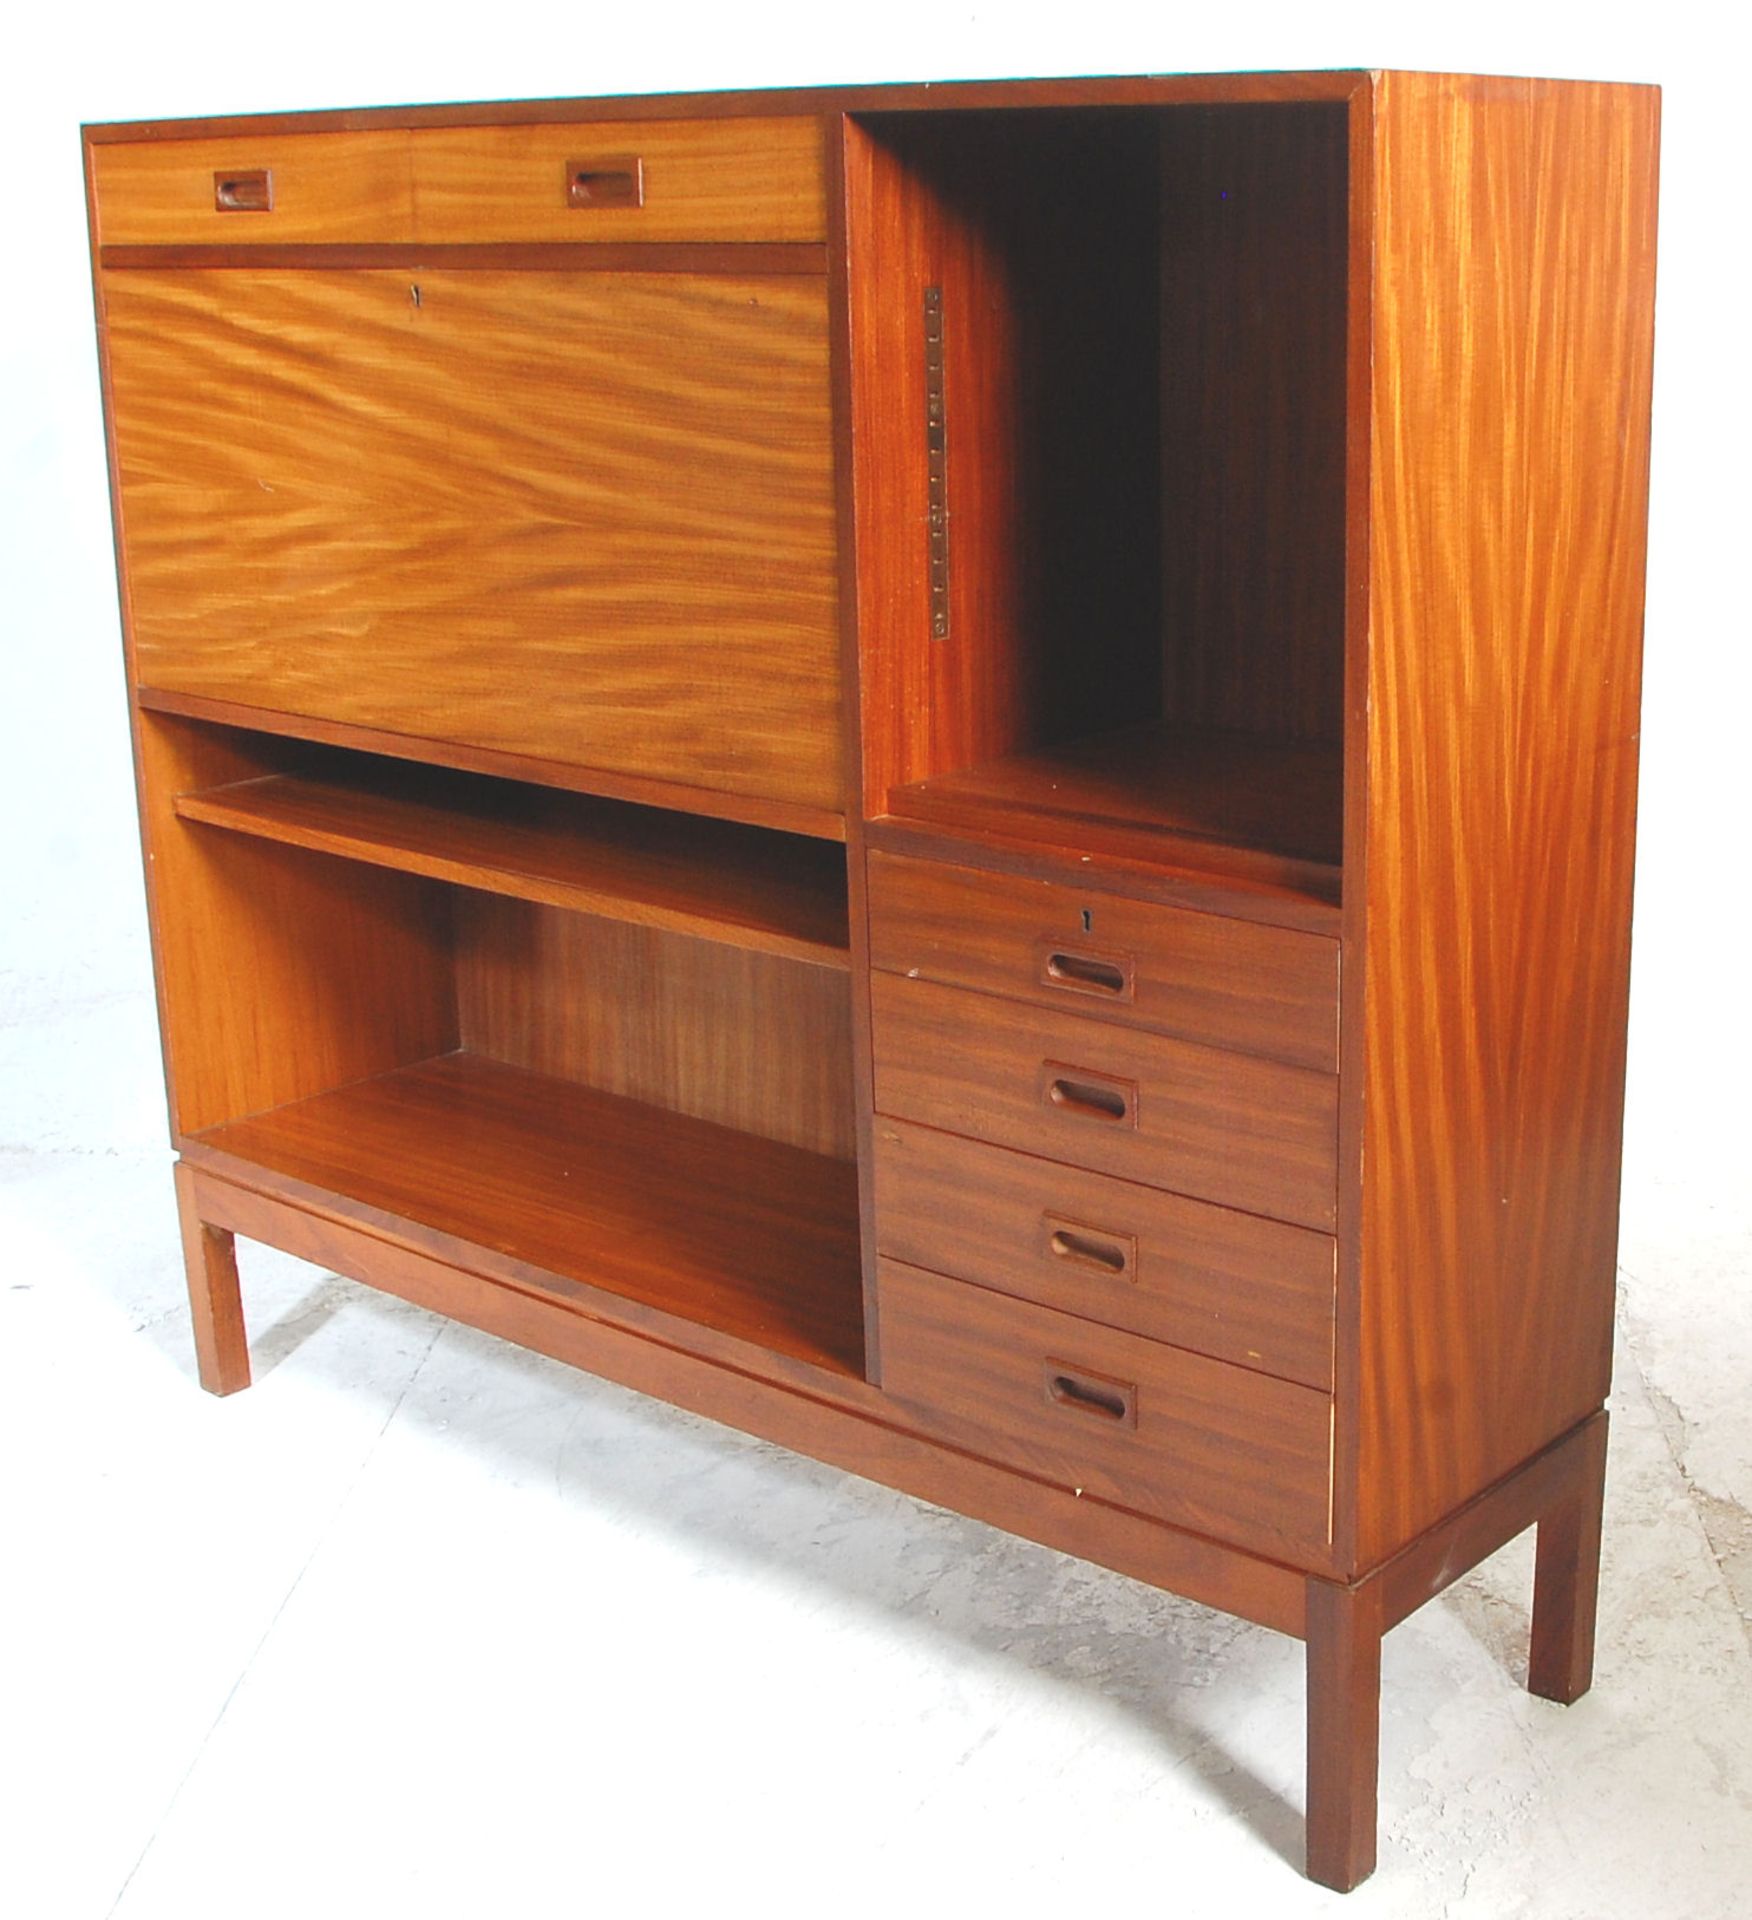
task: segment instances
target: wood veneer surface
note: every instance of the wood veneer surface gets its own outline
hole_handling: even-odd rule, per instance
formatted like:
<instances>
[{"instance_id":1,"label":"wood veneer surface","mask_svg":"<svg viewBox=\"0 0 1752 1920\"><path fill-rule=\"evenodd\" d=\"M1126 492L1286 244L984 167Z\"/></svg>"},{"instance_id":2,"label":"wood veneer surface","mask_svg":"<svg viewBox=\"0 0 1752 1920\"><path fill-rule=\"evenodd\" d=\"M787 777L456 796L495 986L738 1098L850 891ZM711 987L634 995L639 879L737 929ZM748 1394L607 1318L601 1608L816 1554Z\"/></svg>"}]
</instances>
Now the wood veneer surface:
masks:
<instances>
[{"instance_id":1,"label":"wood veneer surface","mask_svg":"<svg viewBox=\"0 0 1752 1920\"><path fill-rule=\"evenodd\" d=\"M102 289L138 683L145 686L826 810L844 802L825 289L808 278L621 274L241 271L106 274Z\"/></svg>"},{"instance_id":2,"label":"wood veneer surface","mask_svg":"<svg viewBox=\"0 0 1752 1920\"><path fill-rule=\"evenodd\" d=\"M1277 743L1234 732L1184 731L1148 724L1018 754L892 790L887 801L892 815L978 836L983 829L1036 836L1048 844L1075 844L1094 860L1111 851L1282 881L1322 899L1337 900L1343 839L1339 749L1318 743Z\"/></svg>"},{"instance_id":3,"label":"wood veneer surface","mask_svg":"<svg viewBox=\"0 0 1752 1920\"><path fill-rule=\"evenodd\" d=\"M556 98L523 101L343 108L290 113L87 124L82 131L90 146L289 129L304 131L355 131L379 127L444 127L574 122L611 117L661 120L680 116L770 114L1055 106L1121 106L1347 99L1370 83L1366 70L1340 70L1182 74L798 88Z\"/></svg>"},{"instance_id":4,"label":"wood veneer surface","mask_svg":"<svg viewBox=\"0 0 1752 1920\"><path fill-rule=\"evenodd\" d=\"M1338 941L1345 920L1340 900L1315 898L1299 882L1273 882L1269 877L1212 871L1187 861L1167 862L1158 846L1145 852L1103 852L1100 873L1105 889L1122 890L1127 898L1250 923L1320 934ZM1093 857L1077 852L1075 834L1059 834L1060 845L1028 836L1030 823L1022 820L1019 833L985 828L974 843L948 829L887 815L864 823L865 847L898 857L965 866L976 861L981 870L1073 889L1086 888L1094 865Z\"/></svg>"},{"instance_id":5,"label":"wood veneer surface","mask_svg":"<svg viewBox=\"0 0 1752 1920\"><path fill-rule=\"evenodd\" d=\"M1160 708L1157 366L1156 133L1147 114L881 115L847 123L845 136L860 634L867 810L884 811L891 787L990 761L1055 737L1110 728ZM923 300L927 287L940 292L947 485L947 635L934 631L927 573Z\"/></svg>"},{"instance_id":6,"label":"wood veneer surface","mask_svg":"<svg viewBox=\"0 0 1752 1920\"><path fill-rule=\"evenodd\" d=\"M844 1161L854 1159L850 983L847 973L764 952L489 893L468 893L455 900L457 998L461 1044L485 1055Z\"/></svg>"},{"instance_id":7,"label":"wood veneer surface","mask_svg":"<svg viewBox=\"0 0 1752 1920\"><path fill-rule=\"evenodd\" d=\"M681 812L693 817L721 819L819 839L844 841L848 833L844 813L760 796L741 795L598 766L589 767L453 741L437 741L305 714L287 713L237 700L219 699L160 688L137 687L134 704L145 713L176 716L291 742L307 743L409 764L444 768ZM289 752L285 764L302 765L305 754Z\"/></svg>"},{"instance_id":8,"label":"wood veneer surface","mask_svg":"<svg viewBox=\"0 0 1752 1920\"><path fill-rule=\"evenodd\" d=\"M386 128L341 134L253 128L246 132L218 137L94 145L91 157L96 240L103 246L211 245L242 248L289 243L405 244L415 239L409 135ZM222 212L217 209L215 176L244 169L270 172L273 205L269 211Z\"/></svg>"},{"instance_id":9,"label":"wood veneer surface","mask_svg":"<svg viewBox=\"0 0 1752 1920\"><path fill-rule=\"evenodd\" d=\"M1061 1164L889 1119L878 1120L875 1141L879 1250L897 1260L1330 1392L1333 1378L1334 1244L1330 1236L1193 1200L1096 1171Z\"/></svg>"},{"instance_id":10,"label":"wood veneer surface","mask_svg":"<svg viewBox=\"0 0 1752 1920\"><path fill-rule=\"evenodd\" d=\"M206 1132L199 1145L446 1236L463 1259L471 1245L495 1250L537 1270L599 1287L786 1355L855 1375L862 1370L862 1312L854 1171L851 1165L464 1052L434 1059Z\"/></svg>"},{"instance_id":11,"label":"wood veneer surface","mask_svg":"<svg viewBox=\"0 0 1752 1920\"><path fill-rule=\"evenodd\" d=\"M1336 104L1198 107L1160 115L1162 182L1162 504L1164 711L1179 725L1248 730L1265 738L1340 742L1343 714L1348 137L1346 107Z\"/></svg>"},{"instance_id":12,"label":"wood veneer surface","mask_svg":"<svg viewBox=\"0 0 1752 1920\"><path fill-rule=\"evenodd\" d=\"M249 127L218 137L96 146L94 167L101 246L207 245L246 249L301 244L514 244L526 241L727 244L820 242L824 230L820 122L806 117L687 120L594 119L556 125L441 127L349 133L274 133ZM637 164L642 174L643 204L602 207L572 205L567 169L594 161ZM272 205L259 212L220 211L215 202L215 177L244 170L269 173Z\"/></svg>"},{"instance_id":13,"label":"wood veneer surface","mask_svg":"<svg viewBox=\"0 0 1752 1920\"><path fill-rule=\"evenodd\" d=\"M182 818L461 884L844 969L848 966L844 853L827 842L775 836L732 824L453 773L397 766L273 775L177 796L174 810Z\"/></svg>"},{"instance_id":14,"label":"wood veneer surface","mask_svg":"<svg viewBox=\"0 0 1752 1920\"><path fill-rule=\"evenodd\" d=\"M1390 1551L1600 1405L1609 1380L1624 1064L1647 491L1659 95L1647 88L1392 74L1379 79L1375 125L1374 380L1367 701L1366 892L1362 905L1364 1115L1358 1380L1359 1564Z\"/></svg>"},{"instance_id":15,"label":"wood veneer surface","mask_svg":"<svg viewBox=\"0 0 1752 1920\"><path fill-rule=\"evenodd\" d=\"M1329 938L1135 900L1117 893L874 851L868 857L872 964L885 971L986 991L1041 1006L1332 1071L1337 1070L1338 944ZM1059 964L1083 958L1105 964L1118 989L1083 985Z\"/></svg>"},{"instance_id":16,"label":"wood veneer surface","mask_svg":"<svg viewBox=\"0 0 1752 1920\"><path fill-rule=\"evenodd\" d=\"M285 743L211 729L165 715L137 717L138 772L148 891L173 1128L185 1134L418 1060L458 1042L449 894L432 880L336 862L318 853L218 833L174 817L174 796L185 789L260 776L285 763Z\"/></svg>"},{"instance_id":17,"label":"wood veneer surface","mask_svg":"<svg viewBox=\"0 0 1752 1920\"><path fill-rule=\"evenodd\" d=\"M416 237L430 242L608 241L621 243L695 241L742 243L821 241L824 231L821 123L812 116L671 121L604 118L565 124L419 130L411 135ZM643 204L594 208L568 205L567 168L599 162L640 167Z\"/></svg>"},{"instance_id":18,"label":"wood veneer surface","mask_svg":"<svg viewBox=\"0 0 1752 1920\"><path fill-rule=\"evenodd\" d=\"M897 1405L950 1442L1139 1511L1308 1566L1323 1561L1328 1535L1331 1413L1328 1395L885 1260L880 1281L884 1380ZM1053 1397L1048 1384L1058 1372L1127 1394L1132 1416L1119 1421Z\"/></svg>"},{"instance_id":19,"label":"wood veneer surface","mask_svg":"<svg viewBox=\"0 0 1752 1920\"><path fill-rule=\"evenodd\" d=\"M1328 1232L1334 1226L1338 1087L1332 1076L1071 1015L1048 1013L989 995L878 972L871 980L877 1113ZM1060 1082L1121 1091L1125 1111L1117 1118L1052 1094Z\"/></svg>"}]
</instances>

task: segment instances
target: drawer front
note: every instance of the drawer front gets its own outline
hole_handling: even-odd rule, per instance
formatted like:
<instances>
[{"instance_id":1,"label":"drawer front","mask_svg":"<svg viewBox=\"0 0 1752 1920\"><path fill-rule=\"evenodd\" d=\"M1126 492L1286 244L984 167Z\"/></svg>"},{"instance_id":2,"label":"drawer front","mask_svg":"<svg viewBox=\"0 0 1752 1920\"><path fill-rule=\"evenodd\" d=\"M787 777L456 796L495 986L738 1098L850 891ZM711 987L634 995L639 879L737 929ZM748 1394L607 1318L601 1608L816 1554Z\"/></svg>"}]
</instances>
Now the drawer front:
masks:
<instances>
[{"instance_id":1,"label":"drawer front","mask_svg":"<svg viewBox=\"0 0 1752 1920\"><path fill-rule=\"evenodd\" d=\"M139 684L147 687L835 812L842 800L836 569L825 284L808 276L422 271L414 301L408 273L240 270L219 273L134 271L106 276L112 407Z\"/></svg>"},{"instance_id":2,"label":"drawer front","mask_svg":"<svg viewBox=\"0 0 1752 1920\"><path fill-rule=\"evenodd\" d=\"M1338 943L1329 938L939 862L874 852L868 863L872 965L883 970L978 990L1335 1073L1338 1059Z\"/></svg>"},{"instance_id":3,"label":"drawer front","mask_svg":"<svg viewBox=\"0 0 1752 1920\"><path fill-rule=\"evenodd\" d=\"M872 976L876 1107L883 1114L1327 1232L1335 1226L1337 1080L1331 1076L1075 1017L1045 1014L1020 1003L881 973Z\"/></svg>"},{"instance_id":4,"label":"drawer front","mask_svg":"<svg viewBox=\"0 0 1752 1920\"><path fill-rule=\"evenodd\" d=\"M875 1132L876 1227L879 1252L917 1268L947 1274L1122 1330L1329 1391L1333 1368L1335 1241L1326 1235L896 1121L878 1120Z\"/></svg>"},{"instance_id":5,"label":"drawer front","mask_svg":"<svg viewBox=\"0 0 1752 1920\"><path fill-rule=\"evenodd\" d=\"M183 141L105 144L92 149L99 240L102 245L209 245L230 247L319 243L397 244L415 239L408 133L398 130L360 133L255 135Z\"/></svg>"},{"instance_id":6,"label":"drawer front","mask_svg":"<svg viewBox=\"0 0 1752 1920\"><path fill-rule=\"evenodd\" d=\"M519 242L820 242L825 236L821 122L805 118L606 121L585 124L418 130L412 138L419 239L424 243Z\"/></svg>"},{"instance_id":7,"label":"drawer front","mask_svg":"<svg viewBox=\"0 0 1752 1920\"><path fill-rule=\"evenodd\" d=\"M1307 1564L1323 1558L1329 1541L1331 1399L1324 1394L886 1260L878 1275L883 1392L929 1431L969 1451L1177 1525Z\"/></svg>"}]
</instances>

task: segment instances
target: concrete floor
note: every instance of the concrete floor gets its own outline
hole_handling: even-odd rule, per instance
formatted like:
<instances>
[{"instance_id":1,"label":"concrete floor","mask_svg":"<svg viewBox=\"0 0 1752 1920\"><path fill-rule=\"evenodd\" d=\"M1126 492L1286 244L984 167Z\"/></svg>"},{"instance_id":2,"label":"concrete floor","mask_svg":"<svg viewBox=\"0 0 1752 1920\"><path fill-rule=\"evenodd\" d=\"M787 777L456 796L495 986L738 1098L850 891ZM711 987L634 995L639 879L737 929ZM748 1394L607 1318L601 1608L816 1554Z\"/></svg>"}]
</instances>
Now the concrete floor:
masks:
<instances>
[{"instance_id":1,"label":"concrete floor","mask_svg":"<svg viewBox=\"0 0 1752 1920\"><path fill-rule=\"evenodd\" d=\"M1380 1872L1348 1902L1300 1881L1302 1672L1299 1646L778 1451L255 1248L244 1259L258 1386L223 1403L195 1389L146 995L127 992L0 1017L0 1647L0 1912L26 1920L479 1916L775 1911L1240 1913L1725 1919L1752 1910L1752 1407L1745 1195L1705 1168L1669 1177L1631 1156L1597 1689L1568 1711L1524 1693L1530 1536L1393 1633L1385 1649Z\"/></svg>"}]
</instances>

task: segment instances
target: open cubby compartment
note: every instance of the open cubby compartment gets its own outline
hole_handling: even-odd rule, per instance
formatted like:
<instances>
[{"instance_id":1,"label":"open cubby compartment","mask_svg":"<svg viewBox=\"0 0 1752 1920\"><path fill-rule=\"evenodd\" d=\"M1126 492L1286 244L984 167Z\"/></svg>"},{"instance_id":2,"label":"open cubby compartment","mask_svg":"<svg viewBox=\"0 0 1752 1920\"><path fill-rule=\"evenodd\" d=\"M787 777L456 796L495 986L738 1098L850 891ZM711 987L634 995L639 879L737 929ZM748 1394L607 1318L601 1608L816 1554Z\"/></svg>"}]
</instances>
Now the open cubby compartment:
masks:
<instances>
[{"instance_id":1,"label":"open cubby compartment","mask_svg":"<svg viewBox=\"0 0 1752 1920\"><path fill-rule=\"evenodd\" d=\"M867 809L942 830L1216 872L1336 901L1342 848L1349 217L1347 108L1341 104L1273 104L867 114L847 126L860 542L885 561L861 609Z\"/></svg>"},{"instance_id":2,"label":"open cubby compartment","mask_svg":"<svg viewBox=\"0 0 1752 1920\"><path fill-rule=\"evenodd\" d=\"M572 1298L581 1309L747 1362L764 1356L860 1376L863 1358L843 846L395 763L162 715L141 714L141 746L179 1147L189 1156L404 1237L471 1273Z\"/></svg>"}]
</instances>

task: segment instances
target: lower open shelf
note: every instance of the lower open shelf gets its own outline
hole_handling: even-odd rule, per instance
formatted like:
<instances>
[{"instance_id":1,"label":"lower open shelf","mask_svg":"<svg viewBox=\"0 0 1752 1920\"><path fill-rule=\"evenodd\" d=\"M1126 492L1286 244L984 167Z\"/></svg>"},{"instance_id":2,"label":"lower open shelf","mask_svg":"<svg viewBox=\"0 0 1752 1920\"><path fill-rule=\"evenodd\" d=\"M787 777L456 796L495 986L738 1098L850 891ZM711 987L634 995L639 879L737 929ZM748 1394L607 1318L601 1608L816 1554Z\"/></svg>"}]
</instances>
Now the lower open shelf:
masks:
<instances>
[{"instance_id":1,"label":"lower open shelf","mask_svg":"<svg viewBox=\"0 0 1752 1920\"><path fill-rule=\"evenodd\" d=\"M538 1286L549 1275L841 1374L863 1377L864 1344L854 1165L469 1053L454 1052L205 1131L193 1144L424 1231L441 1255L466 1268L475 1249L512 1263Z\"/></svg>"}]
</instances>

